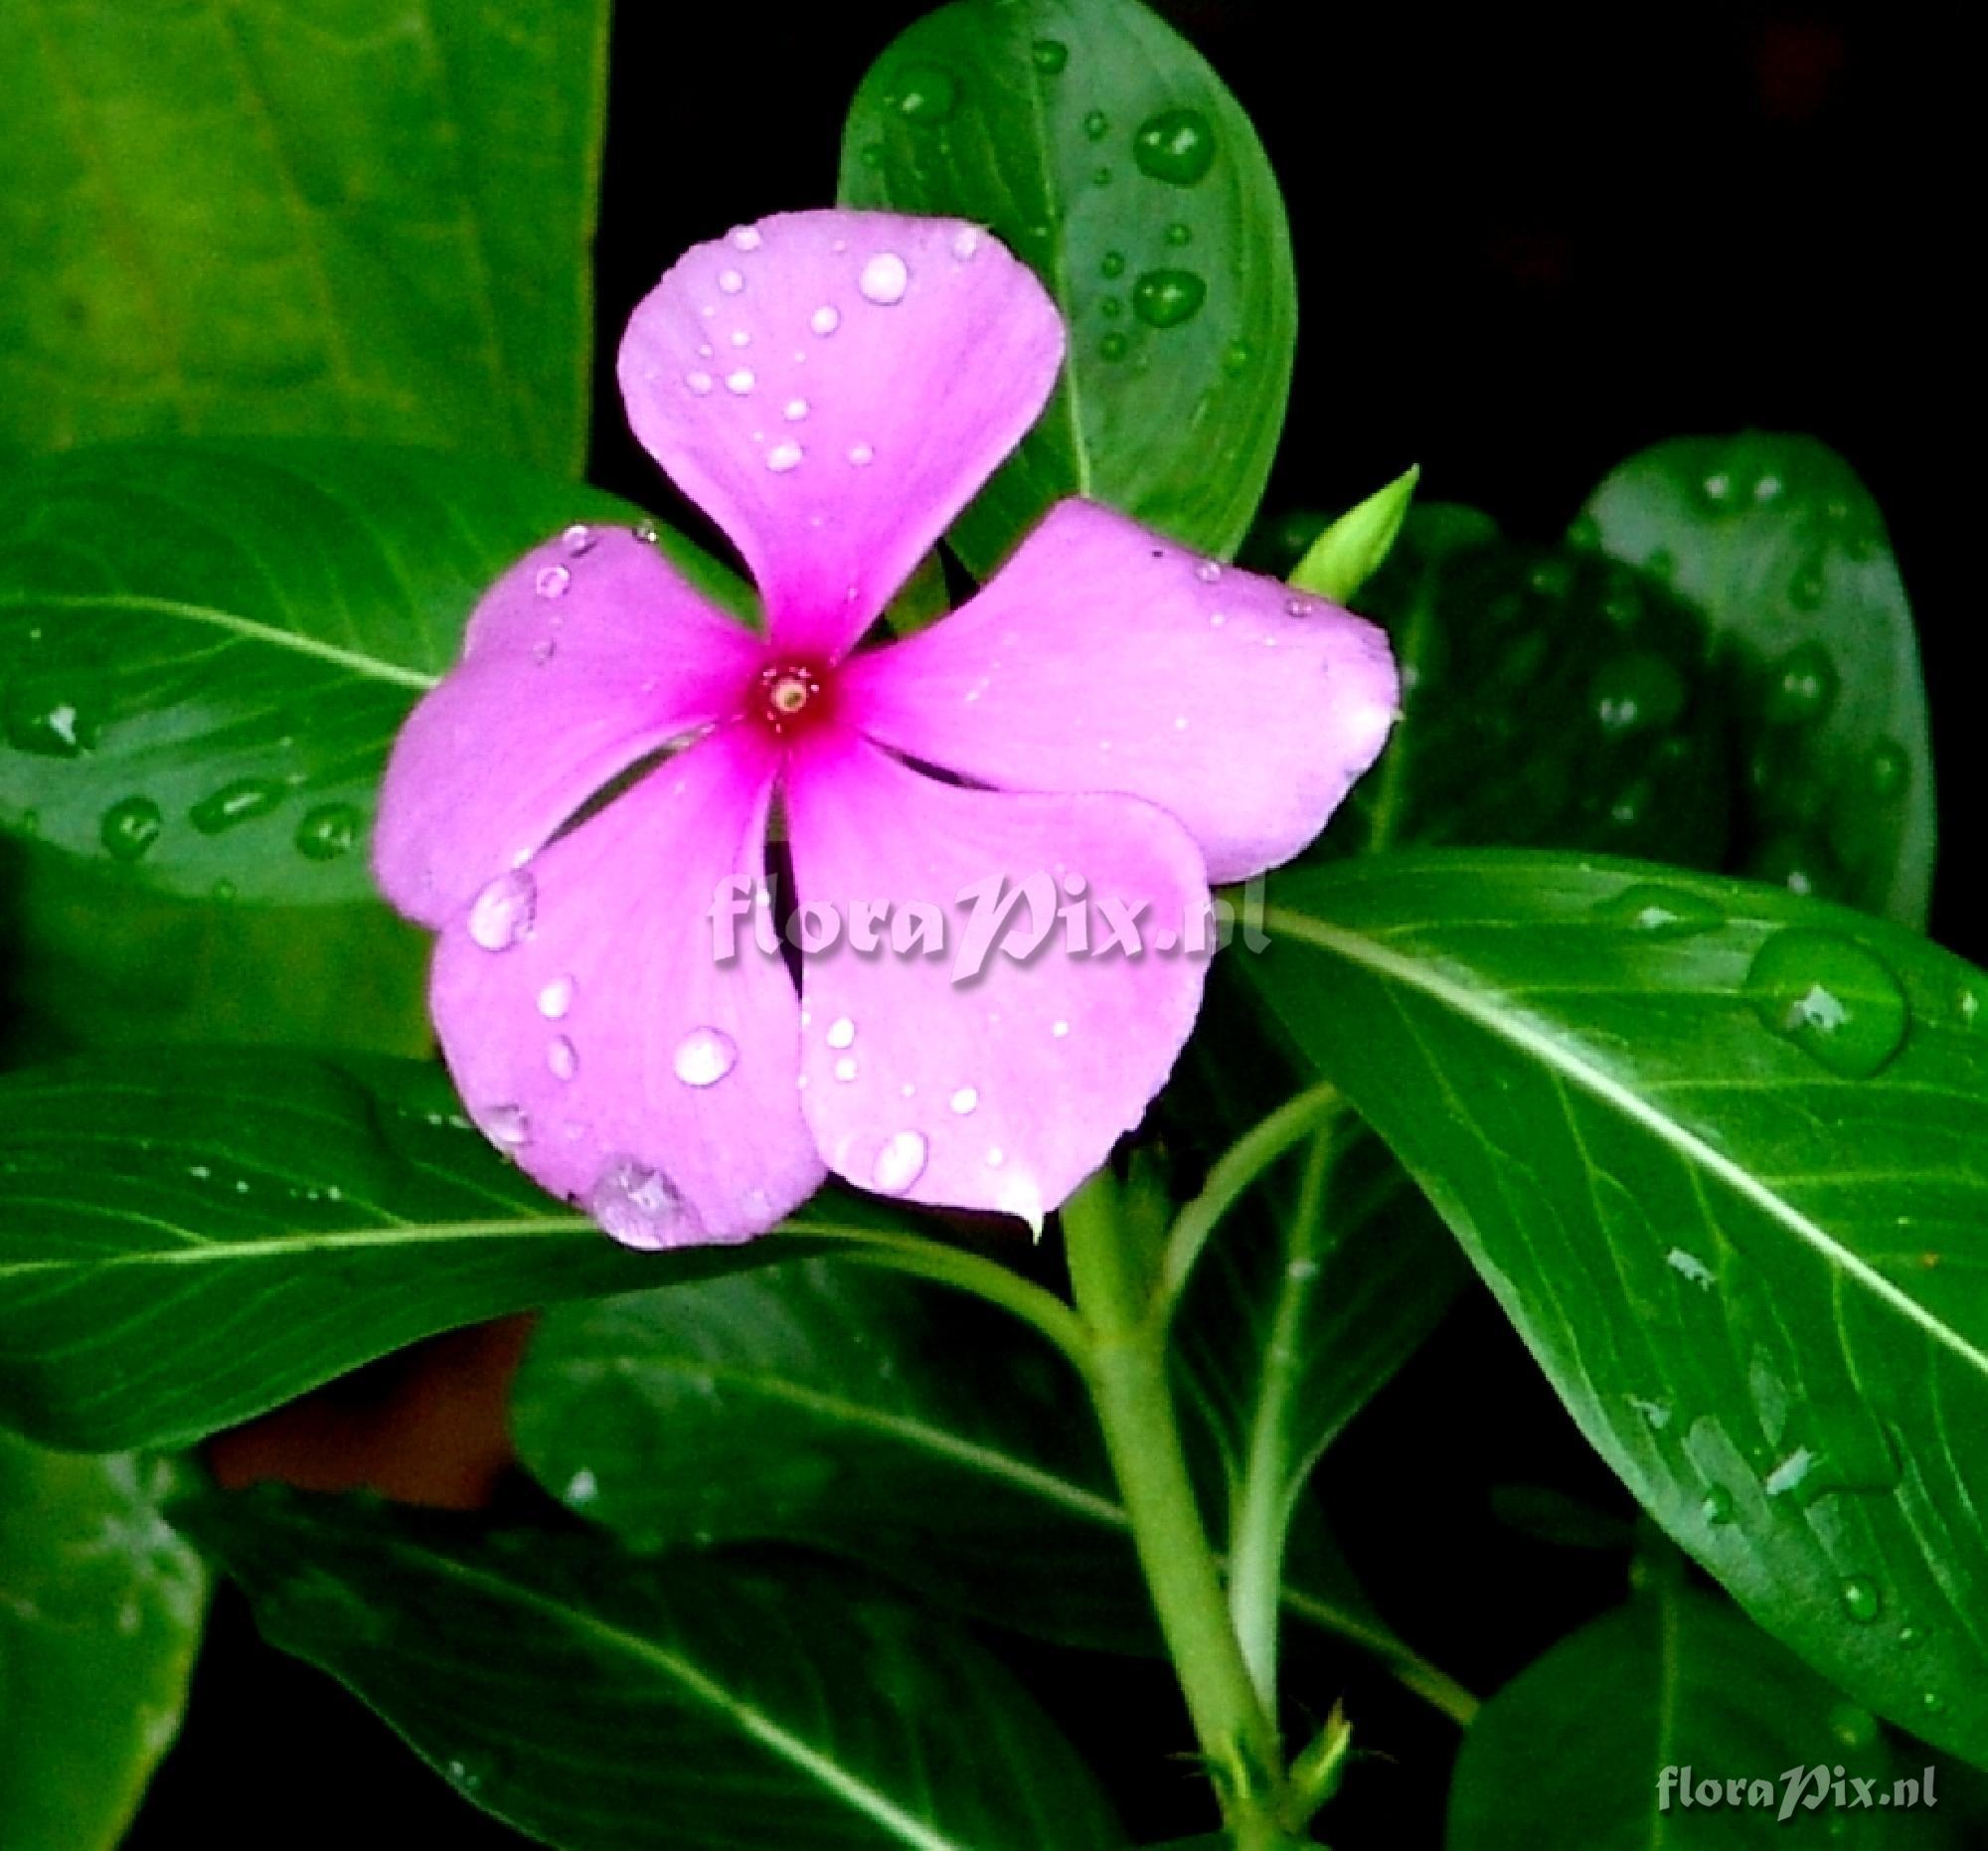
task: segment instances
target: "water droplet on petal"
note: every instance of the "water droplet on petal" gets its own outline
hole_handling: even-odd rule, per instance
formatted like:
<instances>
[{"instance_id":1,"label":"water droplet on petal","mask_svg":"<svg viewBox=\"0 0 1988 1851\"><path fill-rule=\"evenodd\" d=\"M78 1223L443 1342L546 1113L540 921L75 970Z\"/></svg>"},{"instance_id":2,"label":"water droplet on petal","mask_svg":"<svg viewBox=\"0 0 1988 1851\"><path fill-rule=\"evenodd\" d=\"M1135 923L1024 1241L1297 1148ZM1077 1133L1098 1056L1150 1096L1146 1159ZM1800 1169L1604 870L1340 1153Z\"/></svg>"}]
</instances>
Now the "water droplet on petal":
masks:
<instances>
[{"instance_id":1,"label":"water droplet on petal","mask_svg":"<svg viewBox=\"0 0 1988 1851\"><path fill-rule=\"evenodd\" d=\"M714 381L710 373L700 370L694 370L684 376L684 384L695 396L707 396L713 389Z\"/></svg>"},{"instance_id":2,"label":"water droplet on petal","mask_svg":"<svg viewBox=\"0 0 1988 1851\"><path fill-rule=\"evenodd\" d=\"M1764 1026L1791 1041L1828 1070L1849 1078L1869 1078L1883 1069L1904 1046L1909 1025L1909 1007L1897 978L1872 950L1836 933L1788 927L1768 938L1754 958L1744 985Z\"/></svg>"},{"instance_id":3,"label":"water droplet on petal","mask_svg":"<svg viewBox=\"0 0 1988 1851\"><path fill-rule=\"evenodd\" d=\"M749 252L758 249L762 243L762 236L755 228L742 227L733 231L729 239L734 248L743 252Z\"/></svg>"},{"instance_id":4,"label":"water droplet on petal","mask_svg":"<svg viewBox=\"0 0 1988 1851\"><path fill-rule=\"evenodd\" d=\"M578 1066L577 1053L573 1043L567 1036L557 1036L548 1044L547 1053L548 1067L555 1077L563 1081L571 1081L576 1077Z\"/></svg>"},{"instance_id":5,"label":"water droplet on petal","mask_svg":"<svg viewBox=\"0 0 1988 1851\"><path fill-rule=\"evenodd\" d=\"M562 1020L571 1009L575 992L575 980L570 976L563 975L550 981L541 989L538 1000L539 1012L548 1020Z\"/></svg>"},{"instance_id":6,"label":"water droplet on petal","mask_svg":"<svg viewBox=\"0 0 1988 1851\"><path fill-rule=\"evenodd\" d=\"M767 452L766 467L774 473L785 473L797 467L803 459L802 447L796 442L789 440L775 445Z\"/></svg>"},{"instance_id":7,"label":"water droplet on petal","mask_svg":"<svg viewBox=\"0 0 1988 1851\"><path fill-rule=\"evenodd\" d=\"M1055 1038L1061 1039L1067 1037L1070 1031L1070 1023L1066 1020L1058 1020L1052 1024L1052 1033Z\"/></svg>"},{"instance_id":8,"label":"water droplet on petal","mask_svg":"<svg viewBox=\"0 0 1988 1851\"><path fill-rule=\"evenodd\" d=\"M720 289L728 295L735 295L743 291L745 284L743 273L735 268L729 268L721 272L718 280Z\"/></svg>"},{"instance_id":9,"label":"water droplet on petal","mask_svg":"<svg viewBox=\"0 0 1988 1851\"><path fill-rule=\"evenodd\" d=\"M535 582L537 595L548 600L562 597L570 587L572 575L568 568L561 565L548 565L538 572Z\"/></svg>"},{"instance_id":10,"label":"water droplet on petal","mask_svg":"<svg viewBox=\"0 0 1988 1851\"><path fill-rule=\"evenodd\" d=\"M99 838L112 859L132 863L142 857L157 839L164 827L160 805L145 796L131 796L113 804L103 813L99 828Z\"/></svg>"},{"instance_id":11,"label":"water droplet on petal","mask_svg":"<svg viewBox=\"0 0 1988 1851\"><path fill-rule=\"evenodd\" d=\"M752 337L749 331L742 328L734 330L729 338L732 345L736 348L744 348L749 345Z\"/></svg>"},{"instance_id":12,"label":"water droplet on petal","mask_svg":"<svg viewBox=\"0 0 1988 1851\"><path fill-rule=\"evenodd\" d=\"M869 443L859 443L852 446L847 453L848 460L853 465L866 466L874 460L874 450Z\"/></svg>"},{"instance_id":13,"label":"water droplet on petal","mask_svg":"<svg viewBox=\"0 0 1988 1851\"><path fill-rule=\"evenodd\" d=\"M604 1167L587 1201L587 1209L608 1235L626 1245L647 1248L665 1248L694 1242L702 1231L698 1217L661 1170L626 1158L616 1158Z\"/></svg>"},{"instance_id":14,"label":"water droplet on petal","mask_svg":"<svg viewBox=\"0 0 1988 1851\"><path fill-rule=\"evenodd\" d=\"M756 384L755 376L751 370L745 368L739 368L728 375L725 382L729 390L735 394L743 396L751 392Z\"/></svg>"},{"instance_id":15,"label":"water droplet on petal","mask_svg":"<svg viewBox=\"0 0 1988 1851\"><path fill-rule=\"evenodd\" d=\"M1005 1153L999 1145L989 1147L985 1154L985 1162L988 1167L999 1167L1005 1162Z\"/></svg>"},{"instance_id":16,"label":"water droplet on petal","mask_svg":"<svg viewBox=\"0 0 1988 1851\"><path fill-rule=\"evenodd\" d=\"M827 1031L825 1039L830 1047L839 1050L848 1048L853 1045L856 1031L854 1021L846 1015L833 1022Z\"/></svg>"},{"instance_id":17,"label":"water droplet on petal","mask_svg":"<svg viewBox=\"0 0 1988 1851\"><path fill-rule=\"evenodd\" d=\"M485 1135L500 1146L515 1149L528 1143L530 1135L529 1119L524 1110L515 1104L500 1104L488 1108L479 1115L478 1122Z\"/></svg>"},{"instance_id":18,"label":"water droplet on petal","mask_svg":"<svg viewBox=\"0 0 1988 1851\"><path fill-rule=\"evenodd\" d=\"M468 913L467 930L471 940L486 951L501 952L513 946L531 929L535 916L537 895L534 877L524 869L513 869L491 880L477 895Z\"/></svg>"},{"instance_id":19,"label":"water droplet on petal","mask_svg":"<svg viewBox=\"0 0 1988 1851\"><path fill-rule=\"evenodd\" d=\"M976 254L980 246L980 234L977 229L969 226L956 233L950 245L951 253L955 260L962 262L970 261Z\"/></svg>"},{"instance_id":20,"label":"water droplet on petal","mask_svg":"<svg viewBox=\"0 0 1988 1851\"><path fill-rule=\"evenodd\" d=\"M351 804L335 803L312 808L300 821L294 839L297 848L308 860L333 861L349 852L357 842L362 822L361 812Z\"/></svg>"},{"instance_id":21,"label":"water droplet on petal","mask_svg":"<svg viewBox=\"0 0 1988 1851\"><path fill-rule=\"evenodd\" d=\"M839 326L840 320L839 312L834 307L825 305L813 311L810 317L809 326L814 334L825 337L834 333Z\"/></svg>"},{"instance_id":22,"label":"water droplet on petal","mask_svg":"<svg viewBox=\"0 0 1988 1851\"><path fill-rule=\"evenodd\" d=\"M895 1134L882 1147L873 1166L872 1175L873 1186L882 1193L896 1195L908 1190L921 1175L926 1165L928 1146L926 1138L918 1132L907 1130Z\"/></svg>"},{"instance_id":23,"label":"water droplet on petal","mask_svg":"<svg viewBox=\"0 0 1988 1851\"><path fill-rule=\"evenodd\" d=\"M859 1073L858 1064L854 1057L844 1056L835 1062L832 1070L835 1079L842 1083L853 1082Z\"/></svg>"},{"instance_id":24,"label":"water droplet on petal","mask_svg":"<svg viewBox=\"0 0 1988 1851\"><path fill-rule=\"evenodd\" d=\"M1214 560L1205 560L1196 567L1196 576L1203 584L1216 584L1222 576L1222 566Z\"/></svg>"},{"instance_id":25,"label":"water droplet on petal","mask_svg":"<svg viewBox=\"0 0 1988 1851\"><path fill-rule=\"evenodd\" d=\"M859 291L867 301L877 305L895 305L903 300L909 285L909 269L903 257L894 252L880 252L867 260L859 276Z\"/></svg>"},{"instance_id":26,"label":"water droplet on petal","mask_svg":"<svg viewBox=\"0 0 1988 1851\"><path fill-rule=\"evenodd\" d=\"M976 1108L979 1096L976 1089L967 1086L955 1092L950 1098L950 1108L954 1113L962 1115L969 1114Z\"/></svg>"},{"instance_id":27,"label":"water droplet on petal","mask_svg":"<svg viewBox=\"0 0 1988 1851\"><path fill-rule=\"evenodd\" d=\"M1207 296L1207 282L1198 273L1181 269L1160 269L1143 273L1133 286L1132 299L1133 310L1140 320L1157 329L1170 329L1188 321L1200 311Z\"/></svg>"},{"instance_id":28,"label":"water droplet on petal","mask_svg":"<svg viewBox=\"0 0 1988 1851\"><path fill-rule=\"evenodd\" d=\"M279 805L284 794L284 786L275 780L259 778L246 778L232 782L199 801L190 809L189 816L195 827L204 834L214 835L265 814Z\"/></svg>"},{"instance_id":29,"label":"water droplet on petal","mask_svg":"<svg viewBox=\"0 0 1988 1851\"><path fill-rule=\"evenodd\" d=\"M673 1065L677 1078L686 1085L700 1089L712 1086L726 1078L736 1067L739 1056L737 1045L729 1035L714 1027L700 1027L688 1032L676 1046Z\"/></svg>"},{"instance_id":30,"label":"water droplet on petal","mask_svg":"<svg viewBox=\"0 0 1988 1851\"><path fill-rule=\"evenodd\" d=\"M809 406L805 399L796 398L789 401L783 409L783 416L787 421L801 421L808 416Z\"/></svg>"},{"instance_id":31,"label":"water droplet on petal","mask_svg":"<svg viewBox=\"0 0 1988 1851\"><path fill-rule=\"evenodd\" d=\"M1134 137L1134 158L1141 171L1153 178L1177 186L1192 186L1202 180L1212 167L1216 151L1214 131L1207 118L1198 109L1174 108L1156 113L1141 124Z\"/></svg>"}]
</instances>

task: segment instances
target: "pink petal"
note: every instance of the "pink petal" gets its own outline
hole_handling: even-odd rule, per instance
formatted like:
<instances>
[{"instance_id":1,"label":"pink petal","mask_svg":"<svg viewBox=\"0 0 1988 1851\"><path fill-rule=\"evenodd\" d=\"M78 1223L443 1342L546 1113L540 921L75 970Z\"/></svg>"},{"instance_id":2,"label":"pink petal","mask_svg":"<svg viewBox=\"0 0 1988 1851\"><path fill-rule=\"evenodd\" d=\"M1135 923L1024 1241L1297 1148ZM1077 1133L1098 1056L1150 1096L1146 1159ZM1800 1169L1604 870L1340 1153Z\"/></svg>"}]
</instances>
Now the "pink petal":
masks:
<instances>
[{"instance_id":1,"label":"pink petal","mask_svg":"<svg viewBox=\"0 0 1988 1851\"><path fill-rule=\"evenodd\" d=\"M853 642L1042 411L1062 360L1063 327L1053 302L1030 271L987 234L958 221L846 212L779 215L688 252L635 311L619 354L619 378L635 433L683 490L726 530L747 562L767 603L775 642L794 653L835 656Z\"/></svg>"},{"instance_id":2,"label":"pink petal","mask_svg":"<svg viewBox=\"0 0 1988 1851\"><path fill-rule=\"evenodd\" d=\"M1209 903L1201 859L1188 835L1163 811L1114 795L1014 795L951 786L915 772L853 735L827 734L808 741L796 757L785 790L796 883L802 905L831 904L847 923L856 902L889 902L894 922L910 902L928 901L944 915L944 955L930 958L893 947L887 922L882 948L862 955L847 937L803 962L803 1107L825 1161L859 1186L929 1204L1008 1211L1036 1223L1098 1166L1165 1081L1199 1009L1207 956L1155 951L1155 927L1177 932ZM1071 954L1062 925L1027 962L995 949L975 975L958 982L973 908L959 892L992 876L1020 885L1034 874L1062 884L1083 877L1096 955ZM1138 907L1139 955L1105 952L1098 906L1106 899ZM1011 919L1011 929L1028 925L1026 902Z\"/></svg>"},{"instance_id":3,"label":"pink petal","mask_svg":"<svg viewBox=\"0 0 1988 1851\"><path fill-rule=\"evenodd\" d=\"M798 1003L783 961L753 951L748 930L730 962L716 958L711 912L715 891L731 876L761 885L767 808L776 759L760 735L730 726L687 750L451 919L438 946L431 987L434 1022L457 1087L477 1123L546 1189L586 1206L616 1238L641 1247L739 1240L766 1228L815 1189L823 1173L799 1110Z\"/></svg>"},{"instance_id":4,"label":"pink petal","mask_svg":"<svg viewBox=\"0 0 1988 1851\"><path fill-rule=\"evenodd\" d=\"M658 551L623 528L576 529L528 554L489 590L469 621L462 661L417 705L396 742L383 786L373 848L375 875L393 905L425 925L439 928L487 881L535 851L597 789L640 757L686 731L734 712L764 643L705 600Z\"/></svg>"},{"instance_id":5,"label":"pink petal","mask_svg":"<svg viewBox=\"0 0 1988 1851\"><path fill-rule=\"evenodd\" d=\"M1376 626L1275 581L1202 559L1112 511L1077 500L1060 503L977 597L948 618L900 644L852 659L841 674L842 713L848 722L896 750L989 785L1041 791L1115 790L1142 797L1176 815L1202 847L1213 882L1237 881L1289 858L1317 834L1354 781L1377 757L1398 710L1398 677L1385 635Z\"/></svg>"}]
</instances>

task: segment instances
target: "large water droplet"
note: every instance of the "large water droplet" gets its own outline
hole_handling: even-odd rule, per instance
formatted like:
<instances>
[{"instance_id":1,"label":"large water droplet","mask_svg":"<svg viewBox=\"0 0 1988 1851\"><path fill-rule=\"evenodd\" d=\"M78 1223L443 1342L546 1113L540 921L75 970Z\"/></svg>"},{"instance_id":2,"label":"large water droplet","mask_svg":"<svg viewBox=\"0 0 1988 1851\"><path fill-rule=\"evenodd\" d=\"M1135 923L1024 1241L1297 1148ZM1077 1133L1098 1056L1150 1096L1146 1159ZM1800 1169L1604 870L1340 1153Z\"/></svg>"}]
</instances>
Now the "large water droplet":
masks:
<instances>
[{"instance_id":1,"label":"large water droplet","mask_svg":"<svg viewBox=\"0 0 1988 1851\"><path fill-rule=\"evenodd\" d=\"M958 94L957 84L950 74L935 67L918 66L907 70L901 78L896 107L901 115L918 124L935 124L948 118L954 111Z\"/></svg>"},{"instance_id":2,"label":"large water droplet","mask_svg":"<svg viewBox=\"0 0 1988 1851\"><path fill-rule=\"evenodd\" d=\"M1051 76L1061 74L1067 67L1069 60L1069 48L1064 42L1044 37L1034 42L1031 53L1032 63L1038 72Z\"/></svg>"},{"instance_id":3,"label":"large water droplet","mask_svg":"<svg viewBox=\"0 0 1988 1851\"><path fill-rule=\"evenodd\" d=\"M471 940L486 951L499 952L509 949L532 928L537 897L535 878L525 869L514 869L493 879L478 893L470 908L466 927Z\"/></svg>"},{"instance_id":4,"label":"large water droplet","mask_svg":"<svg viewBox=\"0 0 1988 1851\"><path fill-rule=\"evenodd\" d=\"M107 808L100 821L99 837L105 849L114 860L132 862L142 857L157 839L163 828L162 810L156 802L144 796L133 796L121 800Z\"/></svg>"},{"instance_id":5,"label":"large water droplet","mask_svg":"<svg viewBox=\"0 0 1988 1851\"><path fill-rule=\"evenodd\" d=\"M285 787L275 779L246 778L234 781L197 802L188 813L193 825L204 834L214 835L269 812L281 802Z\"/></svg>"},{"instance_id":6,"label":"large water droplet","mask_svg":"<svg viewBox=\"0 0 1988 1851\"><path fill-rule=\"evenodd\" d=\"M736 1067L739 1056L738 1044L723 1031L714 1027L699 1027L686 1034L677 1045L672 1063L678 1079L686 1085L700 1089L712 1086L726 1078Z\"/></svg>"},{"instance_id":7,"label":"large water droplet","mask_svg":"<svg viewBox=\"0 0 1988 1851\"><path fill-rule=\"evenodd\" d=\"M1198 273L1181 269L1157 269L1143 273L1134 284L1132 292L1133 310L1140 320L1157 329L1173 328L1189 320L1201 310L1207 294L1207 283Z\"/></svg>"},{"instance_id":8,"label":"large water droplet","mask_svg":"<svg viewBox=\"0 0 1988 1851\"><path fill-rule=\"evenodd\" d=\"M910 1188L923 1172L927 1159L928 1146L926 1138L918 1132L907 1130L897 1133L884 1144L875 1161L872 1172L873 1186L882 1193L896 1195Z\"/></svg>"},{"instance_id":9,"label":"large water droplet","mask_svg":"<svg viewBox=\"0 0 1988 1851\"><path fill-rule=\"evenodd\" d=\"M1773 671L1766 695L1767 719L1778 724L1808 724L1823 718L1833 705L1839 686L1837 671L1827 649L1812 641L1789 652Z\"/></svg>"},{"instance_id":10,"label":"large water droplet","mask_svg":"<svg viewBox=\"0 0 1988 1851\"><path fill-rule=\"evenodd\" d=\"M1909 1024L1909 1007L1898 980L1876 954L1840 934L1792 927L1778 931L1761 946L1747 974L1745 987L1763 1024L1789 1039L1829 1070L1851 1078L1867 1078L1881 1071L1904 1045Z\"/></svg>"},{"instance_id":11,"label":"large water droplet","mask_svg":"<svg viewBox=\"0 0 1988 1851\"><path fill-rule=\"evenodd\" d=\"M694 1242L702 1231L698 1218L662 1170L625 1158L616 1158L603 1169L587 1201L588 1211L610 1236L626 1245L644 1248L666 1248Z\"/></svg>"},{"instance_id":12,"label":"large water droplet","mask_svg":"<svg viewBox=\"0 0 1988 1851\"><path fill-rule=\"evenodd\" d=\"M877 305L893 305L902 301L908 289L910 274L904 257L889 252L870 256L859 275L859 291L867 301Z\"/></svg>"},{"instance_id":13,"label":"large water droplet","mask_svg":"<svg viewBox=\"0 0 1988 1851\"><path fill-rule=\"evenodd\" d=\"M1687 891L1650 883L1636 883L1595 906L1596 916L1654 938L1681 937L1715 929L1726 924L1722 915L1711 903Z\"/></svg>"},{"instance_id":14,"label":"large water droplet","mask_svg":"<svg viewBox=\"0 0 1988 1851\"><path fill-rule=\"evenodd\" d=\"M357 807L346 802L316 806L306 813L299 823L294 839L297 850L308 859L319 861L334 860L348 853L357 842L363 819Z\"/></svg>"},{"instance_id":15,"label":"large water droplet","mask_svg":"<svg viewBox=\"0 0 1988 1851\"><path fill-rule=\"evenodd\" d=\"M96 730L74 701L52 700L25 692L7 703L4 725L6 739L15 749L43 757L74 757L91 749L95 745Z\"/></svg>"},{"instance_id":16,"label":"large water droplet","mask_svg":"<svg viewBox=\"0 0 1988 1851\"><path fill-rule=\"evenodd\" d=\"M1840 1588L1842 1603L1846 1612L1854 1621L1867 1622L1876 1619L1883 1608L1880 1592L1874 1583L1864 1578L1853 1577L1845 1580Z\"/></svg>"},{"instance_id":17,"label":"large water droplet","mask_svg":"<svg viewBox=\"0 0 1988 1851\"><path fill-rule=\"evenodd\" d=\"M1173 108L1155 114L1141 124L1134 138L1134 156L1138 166L1147 176L1178 186L1193 186L1205 177L1213 163L1216 151L1213 127L1200 111L1189 108Z\"/></svg>"}]
</instances>

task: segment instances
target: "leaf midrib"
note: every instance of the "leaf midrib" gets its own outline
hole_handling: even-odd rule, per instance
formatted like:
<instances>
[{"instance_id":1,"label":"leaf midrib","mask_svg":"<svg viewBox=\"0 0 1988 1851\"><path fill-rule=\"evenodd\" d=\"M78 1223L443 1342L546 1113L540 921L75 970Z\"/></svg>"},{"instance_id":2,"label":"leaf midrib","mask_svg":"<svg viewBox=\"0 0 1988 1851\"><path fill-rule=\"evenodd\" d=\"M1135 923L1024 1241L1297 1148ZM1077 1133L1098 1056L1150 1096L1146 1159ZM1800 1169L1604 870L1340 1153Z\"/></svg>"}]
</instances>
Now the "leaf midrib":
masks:
<instances>
[{"instance_id":1,"label":"leaf midrib","mask_svg":"<svg viewBox=\"0 0 1988 1851\"><path fill-rule=\"evenodd\" d=\"M1515 1014L1501 1012L1492 999L1359 933L1274 904L1264 910L1265 926L1414 990L1539 1062L1545 1068L1652 1133L1684 1161L1718 1180L1956 1356L1971 1370L1988 1379L1988 1355L1915 1301L1825 1229L1681 1122L1671 1118L1598 1066L1579 1058L1575 1048L1547 1036Z\"/></svg>"},{"instance_id":2,"label":"leaf midrib","mask_svg":"<svg viewBox=\"0 0 1988 1851\"><path fill-rule=\"evenodd\" d=\"M426 693L438 684L440 677L216 606L144 594L119 591L98 593L38 593L27 596L0 596L0 610L111 610L172 618L227 630L248 641L329 662L368 679Z\"/></svg>"},{"instance_id":3,"label":"leaf midrib","mask_svg":"<svg viewBox=\"0 0 1988 1851\"><path fill-rule=\"evenodd\" d=\"M609 1650L658 1669L703 1706L735 1724L744 1733L918 1851L975 1851L963 1841L939 1835L873 1786L843 1769L801 1737L737 1696L688 1659L638 1634L543 1594L456 1560L416 1551L390 1541L385 1551L500 1598L509 1599L600 1643Z\"/></svg>"}]
</instances>

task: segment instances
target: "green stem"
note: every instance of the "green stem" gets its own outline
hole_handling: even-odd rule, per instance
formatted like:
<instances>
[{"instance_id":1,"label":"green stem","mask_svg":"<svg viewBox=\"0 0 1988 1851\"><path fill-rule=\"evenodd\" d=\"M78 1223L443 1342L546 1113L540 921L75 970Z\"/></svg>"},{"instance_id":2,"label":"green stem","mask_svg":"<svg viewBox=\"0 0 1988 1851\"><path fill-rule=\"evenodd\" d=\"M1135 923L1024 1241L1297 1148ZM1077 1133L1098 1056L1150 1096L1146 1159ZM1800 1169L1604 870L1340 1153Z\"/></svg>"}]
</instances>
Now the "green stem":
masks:
<instances>
[{"instance_id":1,"label":"green stem","mask_svg":"<svg viewBox=\"0 0 1988 1851\"><path fill-rule=\"evenodd\" d=\"M1335 1127L1328 1117L1313 1132L1298 1202L1285 1239L1284 1260L1261 1363L1256 1405L1244 1455L1242 1480L1232 1506L1229 1599L1239 1640L1262 1702L1274 1705L1283 1564L1291 1510L1288 1439L1290 1404L1296 1391L1302 1329L1311 1313L1327 1240L1325 1222L1326 1193L1336 1149Z\"/></svg>"},{"instance_id":2,"label":"green stem","mask_svg":"<svg viewBox=\"0 0 1988 1851\"><path fill-rule=\"evenodd\" d=\"M1076 1302L1089 1332L1088 1386L1160 1624L1235 1846L1241 1851L1271 1851L1288 1841L1277 1819L1282 1796L1282 1765L1274 1722L1257 1695L1238 1642L1186 1464L1166 1370L1164 1322L1153 1315L1152 1280L1120 1225L1114 1186L1102 1176L1064 1207L1063 1222Z\"/></svg>"},{"instance_id":3,"label":"green stem","mask_svg":"<svg viewBox=\"0 0 1988 1851\"><path fill-rule=\"evenodd\" d=\"M1332 1086L1323 1082L1290 1099L1240 1137L1214 1165L1200 1194L1180 1210L1169 1235L1153 1313L1162 1326L1168 1321L1202 1249L1228 1211L1269 1165L1318 1127L1337 1107L1340 1095Z\"/></svg>"}]
</instances>

